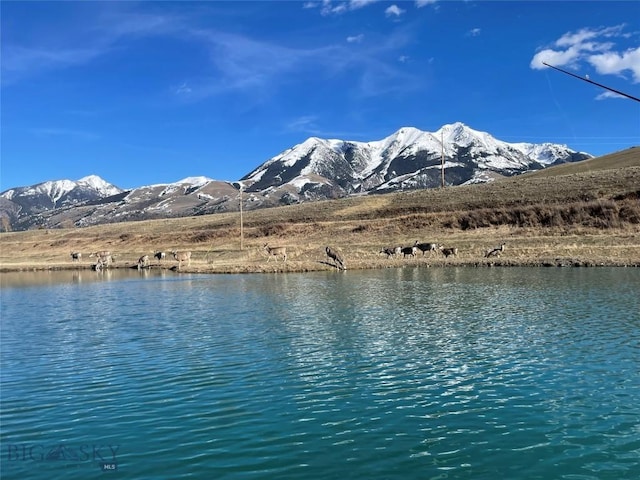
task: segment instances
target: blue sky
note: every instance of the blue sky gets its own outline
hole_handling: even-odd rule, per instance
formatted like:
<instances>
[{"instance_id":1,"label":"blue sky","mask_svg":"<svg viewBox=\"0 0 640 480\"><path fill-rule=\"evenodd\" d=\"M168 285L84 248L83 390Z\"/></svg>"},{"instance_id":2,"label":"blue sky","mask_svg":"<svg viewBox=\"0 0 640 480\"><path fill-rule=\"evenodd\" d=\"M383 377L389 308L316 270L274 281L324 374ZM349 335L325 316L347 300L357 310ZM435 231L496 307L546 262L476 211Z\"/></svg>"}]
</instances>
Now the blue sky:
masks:
<instances>
[{"instance_id":1,"label":"blue sky","mask_svg":"<svg viewBox=\"0 0 640 480\"><path fill-rule=\"evenodd\" d=\"M51 180L80 178L93 173L122 188L175 181L198 174L221 180L237 180L263 162L312 136L361 141L380 140L406 125L430 132L457 121L508 142L559 143L597 156L640 144L640 102L611 95L605 90L543 66L541 60L640 98L640 2L578 1L337 1L137 2L1 2L1 145L0 190Z\"/></svg>"}]
</instances>

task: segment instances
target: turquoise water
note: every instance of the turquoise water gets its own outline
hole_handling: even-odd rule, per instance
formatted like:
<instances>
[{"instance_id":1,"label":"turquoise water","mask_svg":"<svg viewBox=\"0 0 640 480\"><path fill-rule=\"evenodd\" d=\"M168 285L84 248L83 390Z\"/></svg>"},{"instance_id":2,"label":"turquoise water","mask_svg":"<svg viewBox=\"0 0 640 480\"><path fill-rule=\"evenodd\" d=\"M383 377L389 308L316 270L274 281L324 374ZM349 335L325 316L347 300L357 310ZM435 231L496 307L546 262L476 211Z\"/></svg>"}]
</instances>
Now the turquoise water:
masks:
<instances>
[{"instance_id":1,"label":"turquoise water","mask_svg":"<svg viewBox=\"0 0 640 480\"><path fill-rule=\"evenodd\" d=\"M638 479L640 470L640 269L403 268L390 270L217 276L112 274L106 277L94 272L2 276L1 313L1 475L3 479L178 478L227 479L275 478L334 479Z\"/></svg>"}]
</instances>

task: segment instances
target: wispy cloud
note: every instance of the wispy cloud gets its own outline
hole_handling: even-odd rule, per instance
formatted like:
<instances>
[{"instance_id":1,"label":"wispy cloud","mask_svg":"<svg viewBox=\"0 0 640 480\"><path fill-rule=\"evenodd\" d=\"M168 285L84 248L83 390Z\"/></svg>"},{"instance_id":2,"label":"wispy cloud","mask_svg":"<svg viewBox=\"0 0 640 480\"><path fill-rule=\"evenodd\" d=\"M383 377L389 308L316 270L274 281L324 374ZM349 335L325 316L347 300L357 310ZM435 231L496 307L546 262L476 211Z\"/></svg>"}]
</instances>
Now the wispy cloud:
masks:
<instances>
[{"instance_id":1,"label":"wispy cloud","mask_svg":"<svg viewBox=\"0 0 640 480\"><path fill-rule=\"evenodd\" d=\"M32 36L27 40L17 41L9 34L3 34L2 51L2 83L6 86L22 79L57 69L86 64L115 50L119 41L127 37L157 35L175 31L177 17L125 12L112 10L105 14L99 14L89 19L84 23L67 29L63 23L57 28L55 37L44 33Z\"/></svg>"},{"instance_id":2,"label":"wispy cloud","mask_svg":"<svg viewBox=\"0 0 640 480\"><path fill-rule=\"evenodd\" d=\"M481 33L481 29L479 28L473 28L467 32L467 36L474 37L479 36Z\"/></svg>"},{"instance_id":3,"label":"wispy cloud","mask_svg":"<svg viewBox=\"0 0 640 480\"><path fill-rule=\"evenodd\" d=\"M414 80L395 61L401 54L401 49L411 40L404 32L396 32L372 42L362 42L365 37L362 33L346 37L346 42L324 44L320 38L314 46L301 46L273 40L266 40L256 35L238 33L199 26L191 11L181 11L180 15L140 13L116 4L112 9L94 11L82 26L67 35L60 35L60 39L42 34L38 37L23 39L22 44L11 38L2 44L2 82L15 81L57 69L87 64L112 52L127 50L133 41L142 38L164 37L190 43L207 55L201 69L183 75L179 83L168 85L166 91L182 101L192 102L219 95L242 93L247 103L266 101L295 81L306 78L316 79L320 76L329 79L341 77L350 81L355 96L373 96L395 89L401 90ZM371 0L353 0L339 3L351 11L376 3ZM314 3L314 7L335 8L338 3L326 0Z\"/></svg>"},{"instance_id":4,"label":"wispy cloud","mask_svg":"<svg viewBox=\"0 0 640 480\"><path fill-rule=\"evenodd\" d=\"M99 139L100 135L87 131L66 128L54 127L41 127L29 129L31 133L39 137L66 137L89 141Z\"/></svg>"},{"instance_id":5,"label":"wispy cloud","mask_svg":"<svg viewBox=\"0 0 640 480\"><path fill-rule=\"evenodd\" d=\"M397 6L397 5L394 4L385 9L385 15L388 17L399 17L406 12L406 11Z\"/></svg>"},{"instance_id":6,"label":"wispy cloud","mask_svg":"<svg viewBox=\"0 0 640 480\"><path fill-rule=\"evenodd\" d=\"M314 115L309 115L296 118L288 122L285 127L287 132L303 132L308 134L319 135L321 134L321 131L317 125L318 116Z\"/></svg>"},{"instance_id":7,"label":"wispy cloud","mask_svg":"<svg viewBox=\"0 0 640 480\"><path fill-rule=\"evenodd\" d=\"M415 4L417 8L420 8L437 3L437 0L415 0Z\"/></svg>"},{"instance_id":8,"label":"wispy cloud","mask_svg":"<svg viewBox=\"0 0 640 480\"><path fill-rule=\"evenodd\" d=\"M177 95L188 95L192 93L192 89L188 86L187 82L183 82L180 86L175 89L176 96Z\"/></svg>"},{"instance_id":9,"label":"wispy cloud","mask_svg":"<svg viewBox=\"0 0 640 480\"><path fill-rule=\"evenodd\" d=\"M603 100L613 98L617 98L622 99L627 98L622 95L609 91L606 91L596 96L596 100Z\"/></svg>"},{"instance_id":10,"label":"wispy cloud","mask_svg":"<svg viewBox=\"0 0 640 480\"><path fill-rule=\"evenodd\" d=\"M209 51L209 60L216 73L205 80L208 85L208 94L222 93L226 91L253 90L273 87L293 73L309 70L319 64L328 64L330 59L342 49L338 46L330 46L308 49L291 47L252 38L248 36L212 30L195 30L190 32L191 36L201 42ZM190 82L190 87L195 91L198 87ZM333 62L334 69L341 62Z\"/></svg>"},{"instance_id":11,"label":"wispy cloud","mask_svg":"<svg viewBox=\"0 0 640 480\"><path fill-rule=\"evenodd\" d=\"M27 77L46 71L58 68L62 68L86 63L106 53L109 47L104 45L97 45L84 48L65 47L59 48L50 48L39 46L31 47L15 45L5 45L2 49L2 83L6 85Z\"/></svg>"},{"instance_id":12,"label":"wispy cloud","mask_svg":"<svg viewBox=\"0 0 640 480\"><path fill-rule=\"evenodd\" d=\"M317 115L306 115L293 119L284 126L284 133L301 133L308 136L314 136L322 138L350 138L365 137L369 134L364 134L361 132L357 132L341 130L335 130L322 128L319 124L321 118Z\"/></svg>"},{"instance_id":13,"label":"wispy cloud","mask_svg":"<svg viewBox=\"0 0 640 480\"><path fill-rule=\"evenodd\" d=\"M343 1L323 0L316 2L307 2L303 4L303 8L319 8L321 15L325 16L332 15L340 15L350 11L354 11L375 3L380 0L355 0Z\"/></svg>"},{"instance_id":14,"label":"wispy cloud","mask_svg":"<svg viewBox=\"0 0 640 480\"><path fill-rule=\"evenodd\" d=\"M383 41L373 42L369 45L361 44L362 34L346 38L348 43L329 44L308 48L284 45L239 34L203 29L189 33L209 49L211 66L215 71L215 75L199 79L189 79L188 84L192 100L228 92L243 92L258 98L262 93L271 97L293 79L324 77L328 78L349 74L354 85L366 85L365 89L357 89L353 92L367 97L386 90L388 86L376 90L375 85L394 85L400 89L406 86L407 74L397 67L397 63L388 60L391 53L397 59L399 50L411 39L401 32L384 37Z\"/></svg>"},{"instance_id":15,"label":"wispy cloud","mask_svg":"<svg viewBox=\"0 0 640 480\"><path fill-rule=\"evenodd\" d=\"M584 64L590 65L599 73L605 75L623 75L629 71L635 84L640 82L640 47L622 49L617 44L623 39L627 39L628 35L624 32L625 24L611 27L604 27L595 29L584 28L574 32L568 32L563 35L549 47L541 49L535 54L530 63L531 69L542 69L547 68L543 62L559 67L564 66L577 70Z\"/></svg>"}]
</instances>

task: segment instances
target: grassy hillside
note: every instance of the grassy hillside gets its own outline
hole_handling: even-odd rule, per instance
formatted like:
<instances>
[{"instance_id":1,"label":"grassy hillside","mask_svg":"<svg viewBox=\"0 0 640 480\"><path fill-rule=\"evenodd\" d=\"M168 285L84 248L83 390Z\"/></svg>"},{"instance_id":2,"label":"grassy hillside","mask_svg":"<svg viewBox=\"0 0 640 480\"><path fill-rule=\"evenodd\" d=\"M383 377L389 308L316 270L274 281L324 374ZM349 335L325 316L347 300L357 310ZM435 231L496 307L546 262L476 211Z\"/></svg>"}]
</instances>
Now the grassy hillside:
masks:
<instances>
[{"instance_id":1,"label":"grassy hillside","mask_svg":"<svg viewBox=\"0 0 640 480\"><path fill-rule=\"evenodd\" d=\"M324 246L331 245L344 253L348 268L374 268L405 265L434 266L449 264L485 265L640 265L640 149L632 149L616 154L484 184L355 197L245 212L243 217L242 240L239 213L218 214L184 218L121 223L93 227L4 233L0 234L0 270L67 268L90 268L89 252L109 249L116 257L116 267L132 267L142 254L152 255L155 250L192 250L193 260L190 267L183 266L183 271L220 272L302 271L331 268L324 253ZM446 258L439 254L403 259L388 259L379 253L382 246L410 246L416 241L435 242L459 249L459 256ZM288 263L268 261L262 248L266 244L288 247ZM498 258L484 258L485 250L506 241L506 251ZM163 262L152 262L153 268L170 268L178 263L168 258ZM83 261L75 264L71 262L70 251L82 251Z\"/></svg>"},{"instance_id":2,"label":"grassy hillside","mask_svg":"<svg viewBox=\"0 0 640 480\"><path fill-rule=\"evenodd\" d=\"M524 174L523 177L531 177L544 178L553 176L564 175L579 173L587 173L613 169L623 169L629 167L640 166L640 146L638 146L607 155L579 162L563 164L535 172Z\"/></svg>"}]
</instances>

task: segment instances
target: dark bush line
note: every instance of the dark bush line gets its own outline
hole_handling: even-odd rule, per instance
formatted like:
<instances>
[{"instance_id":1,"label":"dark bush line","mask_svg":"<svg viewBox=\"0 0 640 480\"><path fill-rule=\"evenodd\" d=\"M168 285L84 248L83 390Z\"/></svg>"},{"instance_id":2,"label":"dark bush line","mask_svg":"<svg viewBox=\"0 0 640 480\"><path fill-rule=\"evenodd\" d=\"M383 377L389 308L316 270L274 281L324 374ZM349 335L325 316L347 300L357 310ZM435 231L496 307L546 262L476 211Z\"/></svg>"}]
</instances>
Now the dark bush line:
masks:
<instances>
[{"instance_id":1,"label":"dark bush line","mask_svg":"<svg viewBox=\"0 0 640 480\"><path fill-rule=\"evenodd\" d=\"M288 230L288 226L281 223L277 223L275 224L265 225L259 228L260 233L264 236L275 236L283 234L284 232Z\"/></svg>"},{"instance_id":2,"label":"dark bush line","mask_svg":"<svg viewBox=\"0 0 640 480\"><path fill-rule=\"evenodd\" d=\"M622 227L626 225L635 225L640 224L640 203L636 200L625 200L617 202L613 200L596 200L585 202L578 202L570 204L540 205L534 205L523 207L474 210L454 215L443 221L442 226L464 230L495 226L536 227L544 227L582 226L602 229Z\"/></svg>"},{"instance_id":3,"label":"dark bush line","mask_svg":"<svg viewBox=\"0 0 640 480\"><path fill-rule=\"evenodd\" d=\"M239 235L239 229L232 229L221 228L217 229L212 229L205 231L201 231L191 234L189 240L196 243L209 242L216 239L220 238L224 238L230 235L233 235L235 230L238 230L238 237Z\"/></svg>"}]
</instances>

